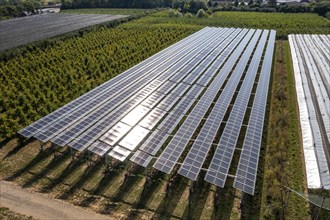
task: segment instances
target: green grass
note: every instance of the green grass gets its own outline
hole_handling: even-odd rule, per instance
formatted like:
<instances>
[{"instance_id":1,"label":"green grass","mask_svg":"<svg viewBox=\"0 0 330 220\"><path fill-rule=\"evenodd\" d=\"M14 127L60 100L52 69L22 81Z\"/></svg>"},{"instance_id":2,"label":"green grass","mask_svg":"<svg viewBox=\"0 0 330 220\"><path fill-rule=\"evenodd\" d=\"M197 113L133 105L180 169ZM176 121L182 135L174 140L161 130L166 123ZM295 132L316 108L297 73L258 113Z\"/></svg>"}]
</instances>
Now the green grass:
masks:
<instances>
[{"instance_id":1,"label":"green grass","mask_svg":"<svg viewBox=\"0 0 330 220\"><path fill-rule=\"evenodd\" d=\"M305 179L302 158L303 158L300 137L299 120L297 108L297 103L295 93L295 86L291 62L289 46L288 42L277 41L275 55L275 65L274 65L272 86L270 112L268 128L268 134L266 147L265 164L263 174L263 182L260 218L280 218L285 215L287 219L308 219L308 203L291 192L288 208L286 206L288 195L283 185L299 191L305 191Z\"/></svg>"},{"instance_id":2,"label":"green grass","mask_svg":"<svg viewBox=\"0 0 330 220\"><path fill-rule=\"evenodd\" d=\"M61 13L65 13L84 14L102 14L121 15L139 15L150 12L155 11L154 9L128 9L110 8L97 8L93 9L72 9L62 10Z\"/></svg>"},{"instance_id":3,"label":"green grass","mask_svg":"<svg viewBox=\"0 0 330 220\"><path fill-rule=\"evenodd\" d=\"M287 143L288 151L287 157L288 162L286 166L286 170L289 176L288 181L289 187L300 191L304 191L305 187L305 183L304 181L305 177L304 166L302 158L303 158L302 145L300 133L300 128L299 117L296 94L292 63L291 60L290 49L288 41L285 41L284 43L286 62L285 62L288 73L288 77L286 82L287 86L288 97L287 106L289 118L288 130L288 134L287 138L289 142ZM292 217L299 215L306 218L308 214L306 209L307 203L297 196L293 196L291 203L289 206L289 216Z\"/></svg>"}]
</instances>

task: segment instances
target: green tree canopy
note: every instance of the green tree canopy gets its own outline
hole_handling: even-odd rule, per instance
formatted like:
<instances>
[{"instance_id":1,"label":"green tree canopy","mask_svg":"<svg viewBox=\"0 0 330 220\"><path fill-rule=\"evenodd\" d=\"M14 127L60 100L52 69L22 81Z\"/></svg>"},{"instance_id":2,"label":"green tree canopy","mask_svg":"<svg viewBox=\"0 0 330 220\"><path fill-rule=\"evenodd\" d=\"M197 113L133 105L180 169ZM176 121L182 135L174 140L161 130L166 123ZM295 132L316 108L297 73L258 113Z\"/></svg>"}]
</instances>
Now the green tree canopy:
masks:
<instances>
[{"instance_id":1,"label":"green tree canopy","mask_svg":"<svg viewBox=\"0 0 330 220\"><path fill-rule=\"evenodd\" d=\"M203 10L202 8L198 10L196 17L201 18L202 18L207 16L206 11L205 13L204 8Z\"/></svg>"}]
</instances>

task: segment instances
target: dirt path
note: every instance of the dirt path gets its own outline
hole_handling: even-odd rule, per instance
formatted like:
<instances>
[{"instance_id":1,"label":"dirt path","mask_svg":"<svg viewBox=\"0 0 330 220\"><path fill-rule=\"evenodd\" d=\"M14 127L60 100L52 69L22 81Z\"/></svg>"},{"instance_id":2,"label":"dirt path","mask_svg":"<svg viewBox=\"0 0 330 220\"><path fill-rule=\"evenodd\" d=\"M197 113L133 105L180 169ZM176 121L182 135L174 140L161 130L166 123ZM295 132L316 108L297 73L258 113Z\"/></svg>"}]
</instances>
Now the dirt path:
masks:
<instances>
[{"instance_id":1,"label":"dirt path","mask_svg":"<svg viewBox=\"0 0 330 220\"><path fill-rule=\"evenodd\" d=\"M30 192L25 190L11 182L4 181L0 181L0 207L6 207L15 212L23 214L38 219L103 219L110 219L105 216L90 212L78 207L73 206L56 199L52 199L43 194Z\"/></svg>"}]
</instances>

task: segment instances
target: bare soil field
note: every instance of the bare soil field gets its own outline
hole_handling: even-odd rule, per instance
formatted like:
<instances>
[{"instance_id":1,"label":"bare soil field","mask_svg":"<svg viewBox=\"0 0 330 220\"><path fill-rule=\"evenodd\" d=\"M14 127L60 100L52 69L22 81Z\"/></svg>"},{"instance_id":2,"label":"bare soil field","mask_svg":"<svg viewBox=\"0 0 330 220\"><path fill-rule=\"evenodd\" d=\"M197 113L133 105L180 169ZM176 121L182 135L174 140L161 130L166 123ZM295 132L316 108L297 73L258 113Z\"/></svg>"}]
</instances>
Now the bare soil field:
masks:
<instances>
[{"instance_id":1,"label":"bare soil field","mask_svg":"<svg viewBox=\"0 0 330 220\"><path fill-rule=\"evenodd\" d=\"M81 208L72 206L61 201L60 200L48 198L45 194L30 192L18 186L13 183L5 181L0 181L1 197L0 203L0 207L7 207L12 210L18 213L38 219L108 219L107 217L84 210Z\"/></svg>"},{"instance_id":2,"label":"bare soil field","mask_svg":"<svg viewBox=\"0 0 330 220\"><path fill-rule=\"evenodd\" d=\"M41 40L63 34L73 31L88 27L94 25L119 19L129 17L125 15L106 15L84 14L69 14L47 13L38 15L30 16L2 21L0 23L1 30L0 35L0 51L2 51L19 46Z\"/></svg>"}]
</instances>

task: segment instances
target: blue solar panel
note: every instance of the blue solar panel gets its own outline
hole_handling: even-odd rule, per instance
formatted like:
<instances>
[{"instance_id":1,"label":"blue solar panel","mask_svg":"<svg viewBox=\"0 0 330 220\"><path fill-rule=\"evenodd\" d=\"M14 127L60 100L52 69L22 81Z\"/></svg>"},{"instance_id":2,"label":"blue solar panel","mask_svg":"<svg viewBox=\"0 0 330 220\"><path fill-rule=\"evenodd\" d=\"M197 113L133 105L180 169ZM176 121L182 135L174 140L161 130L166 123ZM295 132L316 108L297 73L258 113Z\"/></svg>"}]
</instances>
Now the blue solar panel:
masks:
<instances>
[{"instance_id":1,"label":"blue solar panel","mask_svg":"<svg viewBox=\"0 0 330 220\"><path fill-rule=\"evenodd\" d=\"M211 28L206 28L178 42L154 55L117 76L74 100L60 108L19 131L18 133L24 136L29 138L56 122L65 116L65 115L70 114L78 109L104 92L110 89L115 85L125 82L129 79L135 78L142 73L140 72L145 70L146 68L151 65L155 62L161 61L168 58L172 56L172 54L177 53L179 48L185 45L188 46L197 39L206 34L210 34L214 30Z\"/></svg>"},{"instance_id":2,"label":"blue solar panel","mask_svg":"<svg viewBox=\"0 0 330 220\"><path fill-rule=\"evenodd\" d=\"M153 157L144 152L138 150L130 159L132 161L144 167L145 167L149 164Z\"/></svg>"},{"instance_id":3,"label":"blue solar panel","mask_svg":"<svg viewBox=\"0 0 330 220\"><path fill-rule=\"evenodd\" d=\"M203 87L195 86L178 102L176 106L176 110L175 110L165 118L157 128L157 130L153 131L146 141L141 145L140 150L144 151L151 155L155 155L164 143L168 136L179 123L184 116L184 115L195 101L194 97L198 98L196 97L203 91ZM190 97L191 98L186 98L186 97Z\"/></svg>"},{"instance_id":4,"label":"blue solar panel","mask_svg":"<svg viewBox=\"0 0 330 220\"><path fill-rule=\"evenodd\" d=\"M82 131L89 127L105 115L118 106L127 99L133 94L150 83L154 78L158 76L161 72L154 71L148 75L148 77L141 78L137 83L133 82L125 86L119 84L112 89L104 93L85 105L77 111L72 115L68 115L50 126L34 136L41 141L45 142L52 138L57 134L62 131L66 128L85 116L82 122L78 123L75 127L79 127ZM62 145L67 144L62 141L56 144ZM65 138L61 137L60 139L62 140ZM66 133L65 136L69 136ZM73 136L70 134L71 138ZM158 82L161 84L161 81ZM87 120L89 120L87 124Z\"/></svg>"},{"instance_id":5,"label":"blue solar panel","mask_svg":"<svg viewBox=\"0 0 330 220\"><path fill-rule=\"evenodd\" d=\"M192 180L196 180L212 145L217 145L216 150L204 179L220 187L224 186L244 117L262 55L263 48L267 40L268 31L254 30L229 28L206 28L201 31L164 50L82 96L20 131L23 136L29 137L33 136L44 142L50 141L61 146L67 145L72 148L81 151L86 149L101 156L107 155L123 161L134 153L130 160L146 168L161 148L165 148L153 166L157 169L167 173L171 172L174 166L178 162L187 146L191 146L178 172ZM261 73L238 168L234 184L235 187L253 195L265 110L266 97L260 97L268 92L269 75L274 47L275 31L271 32L261 72L265 69L267 73ZM220 138L219 144L215 143L215 136L219 134L219 128L227 112L229 116ZM235 102L232 108L228 107L235 98ZM240 88L238 95L235 91Z\"/></svg>"},{"instance_id":6,"label":"blue solar panel","mask_svg":"<svg viewBox=\"0 0 330 220\"><path fill-rule=\"evenodd\" d=\"M271 31L266 50L258 84L253 103L253 106L250 115L249 122L245 137L243 144L242 150L234 182L234 187L241 190L246 193L253 195L254 193L257 171L260 149L262 137L262 133L264 122L269 84L271 68L272 63L275 40L276 31Z\"/></svg>"},{"instance_id":7,"label":"blue solar panel","mask_svg":"<svg viewBox=\"0 0 330 220\"><path fill-rule=\"evenodd\" d=\"M141 79L146 82L156 76L169 66L169 62L171 64L176 61L189 51L191 53L193 46L188 43L183 45L180 52L174 50L170 53L176 53L175 56L171 56L168 59L168 53L166 59L162 59L162 63L160 65L158 61L148 65L137 73L131 74L129 79L135 79L133 80L124 80L111 86L111 88L99 94L99 95L75 110L61 118L51 125L43 129L40 133L33 135L38 139L44 142L46 142L65 129L69 126L73 124L80 119L93 110L102 111L95 108L110 102L115 103L110 98L115 95L120 94L119 100L123 99L123 97L127 97L127 95L135 92L131 90L127 91L127 84L131 84L131 89L134 89L134 83L137 82L137 79ZM87 115L90 123L83 123L83 125L77 125L78 129L83 131L91 123L93 123L99 119L97 118L91 118ZM64 141L68 136L73 137L72 133L68 133L58 139L56 144L63 145L68 144ZM146 76L150 72L149 77L142 78L142 76ZM141 86L142 82L137 85ZM126 89L126 93L122 92ZM116 99L116 105L118 102ZM95 113L92 117L95 117ZM76 127L74 130L77 131Z\"/></svg>"},{"instance_id":8,"label":"blue solar panel","mask_svg":"<svg viewBox=\"0 0 330 220\"><path fill-rule=\"evenodd\" d=\"M239 68L239 72L235 70L221 94L198 135L178 172L178 173L191 179L196 180L208 153L213 141L217 134L221 123L225 115L239 83L244 70ZM244 116L244 114L254 82L254 78L256 75L261 56L261 54L265 42L266 42L267 32L265 32L256 52L257 54L260 53L260 56L254 57L245 78L239 94L234 106L227 124L234 124L234 127L240 127ZM238 136L239 132L233 133Z\"/></svg>"},{"instance_id":9,"label":"blue solar panel","mask_svg":"<svg viewBox=\"0 0 330 220\"><path fill-rule=\"evenodd\" d=\"M228 84L233 89L229 89L233 96L235 90L251 56L253 56L242 85L237 96L236 100L220 139L207 172L205 176L205 180L220 187L224 187L225 182L229 169L236 145L239 135L241 127L245 114L246 109L253 86L255 76L256 76L263 49L268 32L264 33L253 55L253 52L262 31L261 30L257 30L241 58ZM225 109L221 113L223 118L226 111ZM231 97L229 97L228 104L230 103ZM239 75L235 76L236 70Z\"/></svg>"},{"instance_id":10,"label":"blue solar panel","mask_svg":"<svg viewBox=\"0 0 330 220\"><path fill-rule=\"evenodd\" d=\"M69 146L75 149L79 150L83 150L94 141L98 138L115 124L118 119L118 117L121 117L129 110L134 108L134 105L139 104L135 102L137 98L132 98L131 102L129 103L124 104L123 107L118 108L116 111L108 115L99 122L98 122L93 126L91 127L81 135L70 143L69 142ZM193 54L195 51L204 46L205 43L203 43L199 45L194 49L193 50L189 49L189 53ZM208 36L211 40L215 36L216 32L215 31L212 35ZM177 57L173 57L174 60L177 60ZM167 78L171 77L171 75L168 75Z\"/></svg>"},{"instance_id":11,"label":"blue solar panel","mask_svg":"<svg viewBox=\"0 0 330 220\"><path fill-rule=\"evenodd\" d=\"M229 59L226 66L222 69L215 79L203 95L200 100L185 120L170 142L155 163L153 167L157 169L166 173L170 173L190 140L196 129L199 125L201 121L211 105L213 101L227 77L231 69L235 63L231 61L236 60L240 53L244 48L250 37L254 33L251 30L239 46L239 47L233 54ZM245 31L241 34L244 35ZM237 32L233 34L237 35Z\"/></svg>"}]
</instances>

